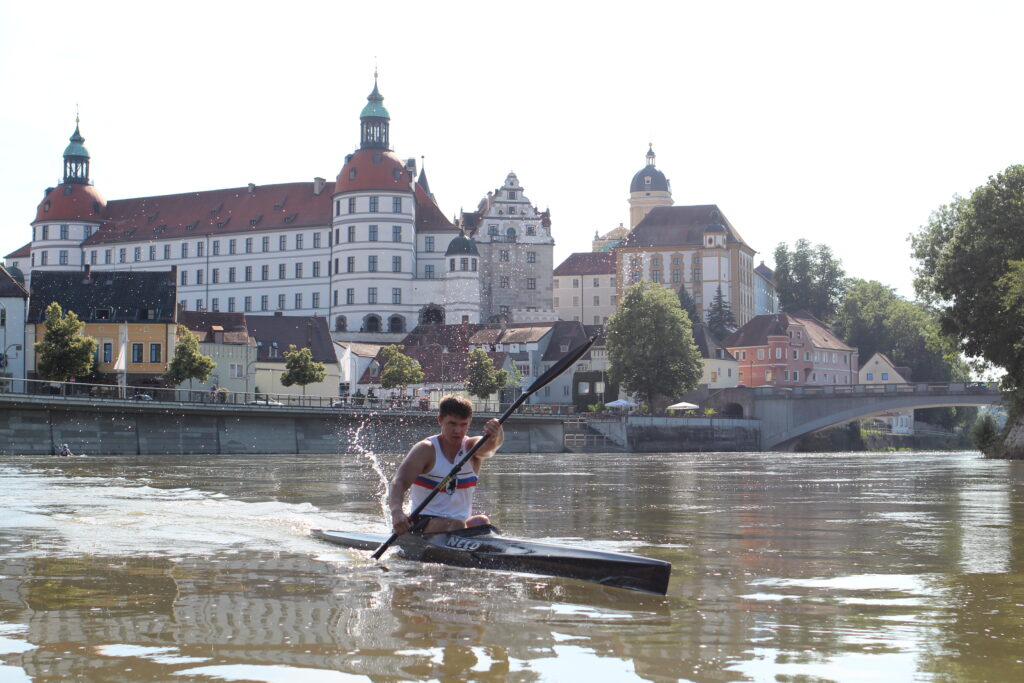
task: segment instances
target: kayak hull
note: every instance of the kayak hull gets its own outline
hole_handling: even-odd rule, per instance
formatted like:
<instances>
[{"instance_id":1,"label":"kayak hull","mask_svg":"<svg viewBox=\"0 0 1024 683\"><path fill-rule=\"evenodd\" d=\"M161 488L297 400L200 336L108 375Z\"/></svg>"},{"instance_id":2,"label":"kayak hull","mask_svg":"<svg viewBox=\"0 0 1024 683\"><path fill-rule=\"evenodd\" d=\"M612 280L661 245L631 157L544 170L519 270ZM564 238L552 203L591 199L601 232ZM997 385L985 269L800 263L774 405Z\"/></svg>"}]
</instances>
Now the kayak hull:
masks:
<instances>
[{"instance_id":1,"label":"kayak hull","mask_svg":"<svg viewBox=\"0 0 1024 683\"><path fill-rule=\"evenodd\" d=\"M495 528L488 525L453 532L425 534L405 534L395 541L402 555L411 560L465 567L493 569L578 579L621 588L664 595L667 591L671 567L669 562L622 553L592 550L556 544L500 536ZM311 532L314 537L343 546L363 550L374 550L388 538L382 535L315 529Z\"/></svg>"}]
</instances>

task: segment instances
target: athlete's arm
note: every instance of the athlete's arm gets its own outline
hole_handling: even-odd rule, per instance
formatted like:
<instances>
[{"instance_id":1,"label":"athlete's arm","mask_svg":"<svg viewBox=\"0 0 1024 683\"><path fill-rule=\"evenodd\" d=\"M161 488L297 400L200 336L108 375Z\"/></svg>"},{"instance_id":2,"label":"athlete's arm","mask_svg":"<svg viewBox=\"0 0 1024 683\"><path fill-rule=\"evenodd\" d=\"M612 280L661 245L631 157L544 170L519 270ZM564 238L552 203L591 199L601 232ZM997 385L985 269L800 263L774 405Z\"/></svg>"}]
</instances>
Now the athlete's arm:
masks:
<instances>
[{"instance_id":1,"label":"athlete's arm","mask_svg":"<svg viewBox=\"0 0 1024 683\"><path fill-rule=\"evenodd\" d=\"M387 502L391 513L393 532L397 534L403 534L411 530L412 522L403 510L405 494L411 487L418 476L427 472L432 466L433 447L428 439L415 444L402 462L390 483Z\"/></svg>"},{"instance_id":2,"label":"athlete's arm","mask_svg":"<svg viewBox=\"0 0 1024 683\"><path fill-rule=\"evenodd\" d=\"M504 433L502 424L497 419L493 418L484 423L484 433L490 436L480 449L474 454L474 458L481 460L493 456L503 443L504 439ZM475 437L471 446L476 444L482 437Z\"/></svg>"}]
</instances>

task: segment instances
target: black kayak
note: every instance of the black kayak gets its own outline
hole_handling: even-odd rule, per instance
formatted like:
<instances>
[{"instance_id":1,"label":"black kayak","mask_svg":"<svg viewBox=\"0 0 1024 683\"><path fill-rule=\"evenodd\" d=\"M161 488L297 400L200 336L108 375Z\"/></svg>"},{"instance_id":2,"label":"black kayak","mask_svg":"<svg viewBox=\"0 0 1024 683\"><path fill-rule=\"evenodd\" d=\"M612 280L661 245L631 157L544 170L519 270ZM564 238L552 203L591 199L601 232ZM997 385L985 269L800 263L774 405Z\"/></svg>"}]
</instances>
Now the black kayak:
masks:
<instances>
[{"instance_id":1,"label":"black kayak","mask_svg":"<svg viewBox=\"0 0 1024 683\"><path fill-rule=\"evenodd\" d=\"M671 567L668 562L622 553L592 550L500 536L494 526L486 525L452 532L427 534L409 533L398 538L396 544L405 558L419 561L477 568L496 569L586 580L604 585L664 595L667 591ZM361 550L375 550L389 537L385 535L314 529L310 533L315 537L338 545Z\"/></svg>"}]
</instances>

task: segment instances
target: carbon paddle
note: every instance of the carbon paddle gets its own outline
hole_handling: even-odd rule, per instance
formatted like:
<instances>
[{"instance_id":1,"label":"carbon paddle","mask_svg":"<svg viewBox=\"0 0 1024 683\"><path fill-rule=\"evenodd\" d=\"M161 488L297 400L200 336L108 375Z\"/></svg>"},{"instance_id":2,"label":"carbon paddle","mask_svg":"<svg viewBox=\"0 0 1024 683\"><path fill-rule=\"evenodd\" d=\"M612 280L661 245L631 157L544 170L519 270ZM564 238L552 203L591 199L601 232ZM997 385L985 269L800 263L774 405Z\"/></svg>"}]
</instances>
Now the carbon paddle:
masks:
<instances>
[{"instance_id":1,"label":"carbon paddle","mask_svg":"<svg viewBox=\"0 0 1024 683\"><path fill-rule=\"evenodd\" d=\"M530 396L560 375L586 353L596 340L596 334L579 346L571 350L554 365L536 379L509 407L498 419L499 423L503 424ZM418 506L413 510L409 516L411 520L415 520L435 496L448 485L449 481L455 476L465 463L469 461L480 447L488 440L489 435L485 433L468 452L457 462L445 478L441 480ZM382 555L398 538L400 534L394 533L371 555L375 559L379 559Z\"/></svg>"}]
</instances>

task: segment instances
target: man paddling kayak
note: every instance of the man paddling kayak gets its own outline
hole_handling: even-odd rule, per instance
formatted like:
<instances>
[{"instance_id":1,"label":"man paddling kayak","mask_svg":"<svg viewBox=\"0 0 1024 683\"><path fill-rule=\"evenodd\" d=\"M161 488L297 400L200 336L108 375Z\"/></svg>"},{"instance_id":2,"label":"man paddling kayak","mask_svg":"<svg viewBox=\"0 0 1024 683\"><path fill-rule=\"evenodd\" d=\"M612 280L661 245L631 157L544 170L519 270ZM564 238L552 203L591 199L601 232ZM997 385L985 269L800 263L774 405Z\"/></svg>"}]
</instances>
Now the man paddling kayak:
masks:
<instances>
[{"instance_id":1,"label":"man paddling kayak","mask_svg":"<svg viewBox=\"0 0 1024 683\"><path fill-rule=\"evenodd\" d=\"M483 436L467 437L473 413L472 404L464 397L449 395L440 400L437 418L441 432L415 444L404 458L389 486L388 503L392 517L393 532L400 535L412 530L427 533L451 531L490 523L486 515L472 515L473 494L483 460L496 452L503 442L503 428L498 419L490 419L484 426L484 432L490 436L485 443L450 481L446 489L433 498L414 522L403 510L405 493L411 489L410 495L412 507L416 508L453 467Z\"/></svg>"}]
</instances>

